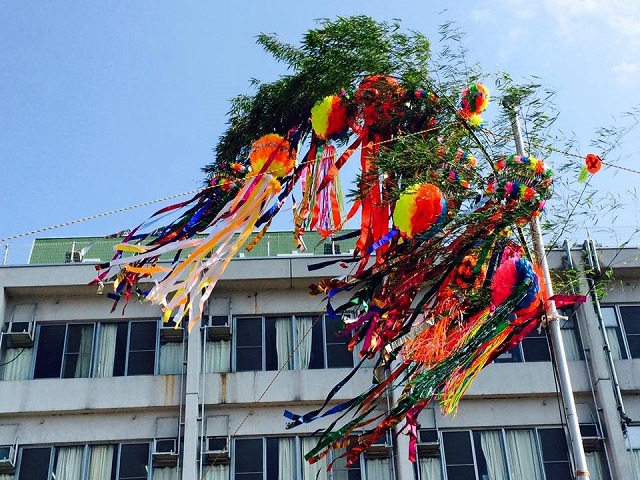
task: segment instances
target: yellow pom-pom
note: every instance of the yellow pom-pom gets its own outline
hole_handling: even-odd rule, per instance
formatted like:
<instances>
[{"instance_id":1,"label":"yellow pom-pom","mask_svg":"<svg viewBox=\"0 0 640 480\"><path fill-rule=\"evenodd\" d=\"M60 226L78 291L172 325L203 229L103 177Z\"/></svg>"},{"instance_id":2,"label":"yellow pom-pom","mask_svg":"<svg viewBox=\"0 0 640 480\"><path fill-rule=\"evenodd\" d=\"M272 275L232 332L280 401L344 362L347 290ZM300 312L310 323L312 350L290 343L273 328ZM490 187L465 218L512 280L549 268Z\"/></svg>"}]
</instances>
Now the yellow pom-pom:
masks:
<instances>
[{"instance_id":1,"label":"yellow pom-pom","mask_svg":"<svg viewBox=\"0 0 640 480\"><path fill-rule=\"evenodd\" d=\"M442 214L446 212L446 203L442 194L438 187L432 184L423 184L409 188L401 194L395 205L393 216L393 220L395 225L401 233L410 238L417 234L427 231L432 226L439 220Z\"/></svg>"}]
</instances>

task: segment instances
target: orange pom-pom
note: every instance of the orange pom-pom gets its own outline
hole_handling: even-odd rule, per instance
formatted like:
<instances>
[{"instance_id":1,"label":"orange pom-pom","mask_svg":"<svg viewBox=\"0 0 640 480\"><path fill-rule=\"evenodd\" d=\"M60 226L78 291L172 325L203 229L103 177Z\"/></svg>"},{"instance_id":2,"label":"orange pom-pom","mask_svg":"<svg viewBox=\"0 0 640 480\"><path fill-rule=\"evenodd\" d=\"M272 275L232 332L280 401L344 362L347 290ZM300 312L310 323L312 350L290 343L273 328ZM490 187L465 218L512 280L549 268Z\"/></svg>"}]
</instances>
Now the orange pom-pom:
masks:
<instances>
[{"instance_id":1,"label":"orange pom-pom","mask_svg":"<svg viewBox=\"0 0 640 480\"><path fill-rule=\"evenodd\" d=\"M600 157L594 154L590 153L585 156L585 164L588 172L592 174L596 173L600 170L602 166L602 162Z\"/></svg>"},{"instance_id":2,"label":"orange pom-pom","mask_svg":"<svg viewBox=\"0 0 640 480\"><path fill-rule=\"evenodd\" d=\"M287 140L277 134L267 134L262 137L253 143L249 158L253 172L257 174L264 173L269 173L277 177L284 177L292 171L295 165L295 157L296 153Z\"/></svg>"},{"instance_id":3,"label":"orange pom-pom","mask_svg":"<svg viewBox=\"0 0 640 480\"><path fill-rule=\"evenodd\" d=\"M446 202L442 193L437 186L430 184L424 184L410 188L401 195L396 203L393 218L394 223L401 233L410 238L417 234L427 231L431 227L446 213Z\"/></svg>"}]
</instances>

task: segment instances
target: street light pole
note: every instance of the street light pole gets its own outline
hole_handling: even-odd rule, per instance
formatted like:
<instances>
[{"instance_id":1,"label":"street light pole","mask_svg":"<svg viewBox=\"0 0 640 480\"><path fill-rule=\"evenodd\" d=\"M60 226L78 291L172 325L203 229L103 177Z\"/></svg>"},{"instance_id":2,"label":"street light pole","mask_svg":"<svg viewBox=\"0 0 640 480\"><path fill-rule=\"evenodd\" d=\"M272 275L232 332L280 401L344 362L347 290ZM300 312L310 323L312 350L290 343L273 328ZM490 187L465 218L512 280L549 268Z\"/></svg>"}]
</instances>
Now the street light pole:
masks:
<instances>
[{"instance_id":1,"label":"street light pole","mask_svg":"<svg viewBox=\"0 0 640 480\"><path fill-rule=\"evenodd\" d=\"M552 359L556 367L560 392L564 406L564 410L575 466L575 479L586 479L590 478L581 436L578 417L571 383L565 351L561 335L560 321L561 317L558 312L554 300L549 300L546 313L549 336L552 346ZM537 216L531 220L531 231L534 248L544 275L547 298L551 298L554 294L544 244L541 227ZM516 148L518 155L525 156L525 152L518 115L519 111L517 107L506 107L512 109L510 115Z\"/></svg>"}]
</instances>

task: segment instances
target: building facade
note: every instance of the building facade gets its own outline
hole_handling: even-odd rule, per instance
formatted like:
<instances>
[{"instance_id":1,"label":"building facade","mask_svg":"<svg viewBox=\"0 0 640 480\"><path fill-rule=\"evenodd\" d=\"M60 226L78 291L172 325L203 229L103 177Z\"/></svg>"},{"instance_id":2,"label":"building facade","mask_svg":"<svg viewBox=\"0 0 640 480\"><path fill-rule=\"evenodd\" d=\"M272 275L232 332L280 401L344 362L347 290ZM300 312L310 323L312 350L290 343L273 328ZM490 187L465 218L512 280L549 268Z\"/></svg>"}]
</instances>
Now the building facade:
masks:
<instances>
[{"instance_id":1,"label":"building facade","mask_svg":"<svg viewBox=\"0 0 640 480\"><path fill-rule=\"evenodd\" d=\"M332 258L337 249L323 250L323 255L279 254L233 259L216 289L203 322L190 332L162 323L159 307L133 300L111 312L106 287L100 294L87 284L95 274L94 265L75 252L82 239L68 240L62 257L56 259L34 249L32 256L42 263L0 267L0 317L2 336L0 355L0 480L76 479L81 480L287 480L291 479L378 480L562 480L572 478L571 455L549 347L544 330L533 332L520 346L500 357L482 372L461 402L456 416L442 416L436 405L421 412L417 463L407 461L408 436L401 431L374 446L353 466L337 460L329 473L325 468L339 453L310 466L302 457L314 444L314 432L335 419L331 418L287 430L283 410L301 413L320 407L333 386L350 373L358 359L345 349L346 338L336 335L340 323L323 314L324 302L308 293L308 285L322 278L343 275L346 268L339 263L310 272L308 266ZM635 249L597 251L599 264L613 267L613 278L600 305L591 301L565 312L561 330L592 480L640 479L640 263ZM373 363L366 363L330 402L337 403L354 397L372 385ZM584 264L582 249L551 252L550 267L562 270L572 262L579 272ZM575 281L585 293L591 282L583 272Z\"/></svg>"}]
</instances>

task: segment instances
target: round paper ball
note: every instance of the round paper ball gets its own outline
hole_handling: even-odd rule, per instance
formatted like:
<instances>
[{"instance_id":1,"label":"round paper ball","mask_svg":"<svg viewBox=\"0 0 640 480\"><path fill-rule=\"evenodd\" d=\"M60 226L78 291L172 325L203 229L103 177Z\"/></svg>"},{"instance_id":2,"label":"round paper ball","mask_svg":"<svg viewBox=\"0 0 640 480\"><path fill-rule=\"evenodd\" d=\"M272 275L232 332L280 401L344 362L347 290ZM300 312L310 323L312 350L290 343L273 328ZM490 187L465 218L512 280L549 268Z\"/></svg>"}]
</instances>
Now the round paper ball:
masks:
<instances>
[{"instance_id":1,"label":"round paper ball","mask_svg":"<svg viewBox=\"0 0 640 480\"><path fill-rule=\"evenodd\" d=\"M479 83L475 83L463 89L461 102L462 112L467 115L480 114L485 110L489 102L490 97L487 87Z\"/></svg>"},{"instance_id":2,"label":"round paper ball","mask_svg":"<svg viewBox=\"0 0 640 480\"><path fill-rule=\"evenodd\" d=\"M311 119L312 127L317 136L323 139L339 138L345 134L348 128L347 115L347 107L340 96L328 96L317 102L311 110Z\"/></svg>"},{"instance_id":3,"label":"round paper ball","mask_svg":"<svg viewBox=\"0 0 640 480\"><path fill-rule=\"evenodd\" d=\"M410 188L401 194L396 203L393 215L393 219L394 223L400 232L409 238L426 231L441 220L446 214L446 201L442 193L438 187L432 184L422 184Z\"/></svg>"},{"instance_id":4,"label":"round paper ball","mask_svg":"<svg viewBox=\"0 0 640 480\"><path fill-rule=\"evenodd\" d=\"M292 171L295 165L295 151L287 140L277 134L267 134L262 137L253 143L249 157L252 170L255 174L265 173L269 173L277 177L284 177Z\"/></svg>"}]
</instances>

